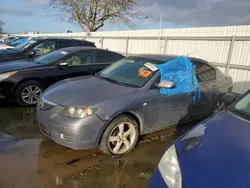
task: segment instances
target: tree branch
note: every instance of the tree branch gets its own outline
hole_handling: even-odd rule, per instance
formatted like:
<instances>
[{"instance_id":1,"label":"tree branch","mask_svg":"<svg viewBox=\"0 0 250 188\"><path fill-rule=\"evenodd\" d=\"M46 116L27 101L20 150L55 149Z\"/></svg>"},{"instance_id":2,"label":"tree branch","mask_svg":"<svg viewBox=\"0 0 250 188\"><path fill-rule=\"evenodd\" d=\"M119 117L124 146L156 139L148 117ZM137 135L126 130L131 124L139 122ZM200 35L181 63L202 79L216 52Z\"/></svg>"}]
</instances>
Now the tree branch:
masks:
<instances>
[{"instance_id":1,"label":"tree branch","mask_svg":"<svg viewBox=\"0 0 250 188\"><path fill-rule=\"evenodd\" d=\"M79 24L83 32L92 31L96 31L100 29L100 28L104 26L105 22L110 21L117 23L121 22L127 24L132 23L132 20L139 19L140 11L144 6L137 4L136 0L48 0L50 6L58 10L58 15L61 15L64 19L67 18L69 22L75 22Z\"/></svg>"}]
</instances>

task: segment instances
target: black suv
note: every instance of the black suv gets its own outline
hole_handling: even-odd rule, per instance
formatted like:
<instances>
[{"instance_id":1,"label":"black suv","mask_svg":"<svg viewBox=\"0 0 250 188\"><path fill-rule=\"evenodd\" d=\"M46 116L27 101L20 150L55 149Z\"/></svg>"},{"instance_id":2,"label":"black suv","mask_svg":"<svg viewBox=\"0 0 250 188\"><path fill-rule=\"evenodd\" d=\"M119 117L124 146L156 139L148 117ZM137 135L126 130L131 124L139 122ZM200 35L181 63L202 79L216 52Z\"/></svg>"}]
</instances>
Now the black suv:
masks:
<instances>
[{"instance_id":1,"label":"black suv","mask_svg":"<svg viewBox=\"0 0 250 188\"><path fill-rule=\"evenodd\" d=\"M91 42L87 41L71 39L59 38L35 38L25 43L21 44L14 48L2 50L0 50L0 63L10 61L27 59L31 59L57 50L62 48L80 46L95 47L95 44Z\"/></svg>"}]
</instances>

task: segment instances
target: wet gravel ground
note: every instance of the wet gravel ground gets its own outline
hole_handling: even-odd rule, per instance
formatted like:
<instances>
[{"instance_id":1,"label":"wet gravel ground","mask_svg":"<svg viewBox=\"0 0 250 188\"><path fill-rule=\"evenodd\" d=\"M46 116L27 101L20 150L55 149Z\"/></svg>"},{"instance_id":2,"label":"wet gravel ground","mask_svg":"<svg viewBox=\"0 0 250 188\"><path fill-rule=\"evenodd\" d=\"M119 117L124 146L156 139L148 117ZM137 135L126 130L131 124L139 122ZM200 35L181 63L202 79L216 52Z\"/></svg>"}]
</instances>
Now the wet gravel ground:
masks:
<instances>
[{"instance_id":1,"label":"wet gravel ground","mask_svg":"<svg viewBox=\"0 0 250 188\"><path fill-rule=\"evenodd\" d=\"M84 187L99 188L120 188L147 187L149 179L152 175L154 169L162 155L166 147L174 141L174 139L193 126L196 122L181 125L177 127L168 128L168 129L141 137L136 149L132 151L129 155L122 157L115 158L102 154L98 149L81 151L72 150L59 145L47 139L41 135L37 127L35 119L35 109L18 107L13 104L7 103L0 99L0 188L18 187L19 188L38 188L42 187L47 188L63 187L72 188Z\"/></svg>"}]
</instances>

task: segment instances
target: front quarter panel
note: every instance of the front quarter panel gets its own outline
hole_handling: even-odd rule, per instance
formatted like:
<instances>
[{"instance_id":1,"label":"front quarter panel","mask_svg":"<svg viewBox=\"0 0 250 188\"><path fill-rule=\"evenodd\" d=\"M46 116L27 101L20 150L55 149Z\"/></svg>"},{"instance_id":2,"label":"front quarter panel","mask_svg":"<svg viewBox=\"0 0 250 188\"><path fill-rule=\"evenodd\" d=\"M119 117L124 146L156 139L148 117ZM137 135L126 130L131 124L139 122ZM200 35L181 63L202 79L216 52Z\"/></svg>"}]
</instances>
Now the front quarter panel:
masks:
<instances>
[{"instance_id":1,"label":"front quarter panel","mask_svg":"<svg viewBox=\"0 0 250 188\"><path fill-rule=\"evenodd\" d=\"M18 75L20 82L22 82L28 80L36 80L42 83L45 88L49 87L53 83L51 78L53 77L54 73L54 68L53 66L49 66L47 67L43 67L32 69L20 71L19 70Z\"/></svg>"},{"instance_id":2,"label":"front quarter panel","mask_svg":"<svg viewBox=\"0 0 250 188\"><path fill-rule=\"evenodd\" d=\"M136 116L139 121L140 125L141 134L143 134L147 128L147 122L144 121L145 117L145 111L147 107L149 99L149 92L148 92L144 90L137 90L135 92L125 96L121 96L113 99L110 99L104 102L97 105L99 109L98 113L97 111L97 116L101 119L110 122L116 117L121 114L126 113L131 113Z\"/></svg>"}]
</instances>

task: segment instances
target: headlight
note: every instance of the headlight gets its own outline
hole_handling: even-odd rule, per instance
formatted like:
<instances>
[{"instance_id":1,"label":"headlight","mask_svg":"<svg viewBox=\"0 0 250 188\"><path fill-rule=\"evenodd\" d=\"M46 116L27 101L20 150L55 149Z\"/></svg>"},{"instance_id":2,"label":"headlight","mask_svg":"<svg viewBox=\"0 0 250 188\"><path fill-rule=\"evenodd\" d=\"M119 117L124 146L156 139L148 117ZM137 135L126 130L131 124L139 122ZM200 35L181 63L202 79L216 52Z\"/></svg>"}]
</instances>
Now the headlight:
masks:
<instances>
[{"instance_id":1,"label":"headlight","mask_svg":"<svg viewBox=\"0 0 250 188\"><path fill-rule=\"evenodd\" d=\"M98 110L97 108L85 107L67 107L65 108L58 113L58 114L69 117L76 118L81 118L79 119L85 118L89 116L91 116L96 113L97 109Z\"/></svg>"},{"instance_id":2,"label":"headlight","mask_svg":"<svg viewBox=\"0 0 250 188\"><path fill-rule=\"evenodd\" d=\"M14 72L9 72L0 74L0 81L1 81L10 77L14 75L15 73L16 75L16 71L12 71Z\"/></svg>"},{"instance_id":3,"label":"headlight","mask_svg":"<svg viewBox=\"0 0 250 188\"><path fill-rule=\"evenodd\" d=\"M178 159L176 152L175 145L172 145L166 152L163 156L159 164L159 170L165 182L168 186L170 188L181 188L182 186L182 178L180 169Z\"/></svg>"}]
</instances>

